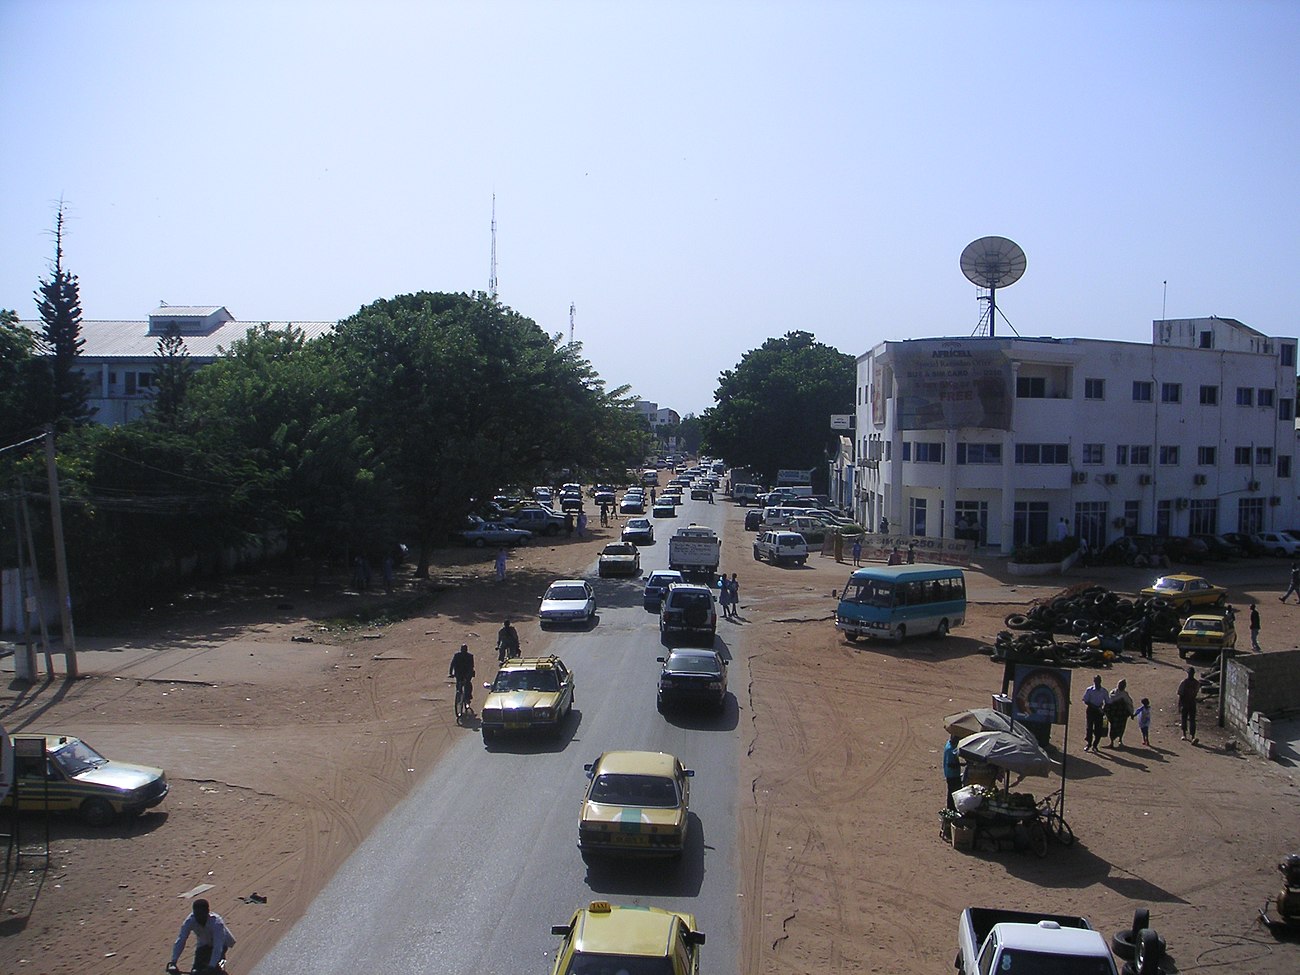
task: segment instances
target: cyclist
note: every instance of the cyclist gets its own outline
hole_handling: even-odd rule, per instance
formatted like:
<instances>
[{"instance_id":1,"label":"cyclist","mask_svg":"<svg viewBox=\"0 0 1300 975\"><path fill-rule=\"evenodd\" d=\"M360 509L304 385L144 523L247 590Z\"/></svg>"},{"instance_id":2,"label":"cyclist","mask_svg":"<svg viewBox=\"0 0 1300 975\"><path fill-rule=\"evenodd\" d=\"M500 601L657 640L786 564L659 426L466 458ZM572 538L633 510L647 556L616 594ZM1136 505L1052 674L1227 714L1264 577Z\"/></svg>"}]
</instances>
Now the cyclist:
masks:
<instances>
[{"instance_id":1,"label":"cyclist","mask_svg":"<svg viewBox=\"0 0 1300 975\"><path fill-rule=\"evenodd\" d=\"M165 968L169 975L180 975L177 965L186 943L191 933L195 935L196 943L193 969L194 973L211 973L223 971L222 964L229 948L235 944L235 938L230 933L221 916L210 910L209 901L199 898L193 902L191 915L185 919L173 948L172 958Z\"/></svg>"},{"instance_id":2,"label":"cyclist","mask_svg":"<svg viewBox=\"0 0 1300 975\"><path fill-rule=\"evenodd\" d=\"M463 705L465 710L469 710L472 699L472 683L475 675L474 658L467 645L463 644L451 660L448 676L456 679L456 696L458 705ZM460 712L458 707L458 718Z\"/></svg>"},{"instance_id":3,"label":"cyclist","mask_svg":"<svg viewBox=\"0 0 1300 975\"><path fill-rule=\"evenodd\" d=\"M504 663L507 658L514 657L519 657L521 653L518 633L512 626L510 619L506 619L498 633L497 644L498 658L500 663Z\"/></svg>"}]
</instances>

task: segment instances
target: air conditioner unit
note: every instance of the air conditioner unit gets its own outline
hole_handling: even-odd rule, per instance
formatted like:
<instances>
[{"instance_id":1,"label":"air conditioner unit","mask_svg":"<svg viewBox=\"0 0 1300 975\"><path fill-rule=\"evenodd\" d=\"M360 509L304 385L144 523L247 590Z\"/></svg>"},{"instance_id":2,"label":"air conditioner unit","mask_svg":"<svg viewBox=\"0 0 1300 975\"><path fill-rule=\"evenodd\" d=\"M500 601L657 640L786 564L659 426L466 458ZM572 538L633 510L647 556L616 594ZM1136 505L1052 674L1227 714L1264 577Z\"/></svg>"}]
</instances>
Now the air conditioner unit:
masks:
<instances>
[{"instance_id":1,"label":"air conditioner unit","mask_svg":"<svg viewBox=\"0 0 1300 975\"><path fill-rule=\"evenodd\" d=\"M1193 475L1193 483L1196 485L1205 485L1207 482L1207 475L1200 473L1198 473Z\"/></svg>"},{"instance_id":2,"label":"air conditioner unit","mask_svg":"<svg viewBox=\"0 0 1300 975\"><path fill-rule=\"evenodd\" d=\"M1280 505L1281 501L1280 496L1271 496L1268 503L1272 506Z\"/></svg>"},{"instance_id":3,"label":"air conditioner unit","mask_svg":"<svg viewBox=\"0 0 1300 975\"><path fill-rule=\"evenodd\" d=\"M1116 474L1112 473L1107 473L1103 475L1103 480L1105 484L1113 484L1117 483L1118 478Z\"/></svg>"},{"instance_id":4,"label":"air conditioner unit","mask_svg":"<svg viewBox=\"0 0 1300 975\"><path fill-rule=\"evenodd\" d=\"M1260 483L1257 481L1250 481L1247 486L1247 490L1253 492L1258 491L1260 487Z\"/></svg>"},{"instance_id":5,"label":"air conditioner unit","mask_svg":"<svg viewBox=\"0 0 1300 975\"><path fill-rule=\"evenodd\" d=\"M1180 510L1188 508L1189 504L1189 499L1180 497L1181 498L1176 499L1176 508Z\"/></svg>"},{"instance_id":6,"label":"air conditioner unit","mask_svg":"<svg viewBox=\"0 0 1300 975\"><path fill-rule=\"evenodd\" d=\"M1077 471L1072 473L1072 482L1075 484L1083 484L1087 483L1088 477L1087 472Z\"/></svg>"},{"instance_id":7,"label":"air conditioner unit","mask_svg":"<svg viewBox=\"0 0 1300 975\"><path fill-rule=\"evenodd\" d=\"M1152 481L1152 475L1145 473L1139 474L1138 481L1139 485L1150 485Z\"/></svg>"}]
</instances>

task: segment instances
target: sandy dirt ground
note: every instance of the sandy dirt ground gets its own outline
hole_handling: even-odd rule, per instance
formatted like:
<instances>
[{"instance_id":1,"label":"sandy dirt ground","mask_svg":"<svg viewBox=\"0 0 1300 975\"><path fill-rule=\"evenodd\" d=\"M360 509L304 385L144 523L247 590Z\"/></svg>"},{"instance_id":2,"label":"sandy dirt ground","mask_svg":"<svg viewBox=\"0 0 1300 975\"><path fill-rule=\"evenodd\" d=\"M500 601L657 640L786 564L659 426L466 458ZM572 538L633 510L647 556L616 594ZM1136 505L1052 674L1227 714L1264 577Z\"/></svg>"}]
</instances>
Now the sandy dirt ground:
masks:
<instances>
[{"instance_id":1,"label":"sandy dirt ground","mask_svg":"<svg viewBox=\"0 0 1300 975\"><path fill-rule=\"evenodd\" d=\"M1277 942L1255 923L1256 909L1279 887L1275 864L1300 837L1300 779L1296 771L1230 749L1204 704L1199 745L1179 741L1173 690L1182 673L1173 648L1158 644L1154 662L1121 662L1103 675L1109 687L1121 676L1158 708L1149 749L1132 730L1126 749L1082 755L1082 726L1071 726L1066 815L1080 841L1043 859L1017 852L959 852L940 840L942 715L989 702L1002 670L981 653L1008 613L1060 588L1059 580L1004 581L996 560L971 572L972 618L949 638L889 645L845 643L833 630L831 591L841 586L850 568L816 556L805 569L755 564L736 508L723 562L742 582L740 621L752 682L734 690L752 731L738 807L743 836L744 972L935 972L952 965L958 911L971 904L1082 913L1107 934L1128 924L1135 906L1149 906L1178 971L1290 973L1300 970L1300 945ZM241 939L231 959L246 972L303 911L336 868L457 736L445 667L461 641L487 657L502 614L520 618L525 651L545 645L534 618L537 597L548 580L586 566L613 532L596 528L589 539L538 543L513 551L506 583L493 581L489 553L453 549L440 554L427 584L402 578L397 592L359 594L291 575L251 574L150 613L128 633L81 633L84 679L8 687L0 696L0 718L8 729L76 732L111 756L166 767L172 794L157 810L101 831L62 819L52 826L50 863L26 856L0 895L0 972L138 972L162 967L191 892L202 887ZM1262 601L1265 650L1295 647L1300 608L1277 604L1283 565L1258 561L1227 570L1234 602ZM1143 583L1131 570L1101 570L1096 581L1125 592ZM23 847L42 846L38 821L23 820ZM1055 777L1016 787L1037 794L1060 786Z\"/></svg>"}]
</instances>

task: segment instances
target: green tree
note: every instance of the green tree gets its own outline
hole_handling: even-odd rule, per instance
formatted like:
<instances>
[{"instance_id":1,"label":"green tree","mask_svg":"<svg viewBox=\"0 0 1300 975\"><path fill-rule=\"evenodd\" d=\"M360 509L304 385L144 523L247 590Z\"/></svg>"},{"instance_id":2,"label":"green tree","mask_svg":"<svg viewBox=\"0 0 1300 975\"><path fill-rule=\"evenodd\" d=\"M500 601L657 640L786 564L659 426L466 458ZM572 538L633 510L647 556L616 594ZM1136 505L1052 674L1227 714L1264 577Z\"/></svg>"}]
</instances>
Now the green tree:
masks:
<instances>
[{"instance_id":1,"label":"green tree","mask_svg":"<svg viewBox=\"0 0 1300 975\"><path fill-rule=\"evenodd\" d=\"M703 435L703 424L701 418L693 413L688 413L681 419L676 432L678 439L679 448L688 454L698 455Z\"/></svg>"},{"instance_id":2,"label":"green tree","mask_svg":"<svg viewBox=\"0 0 1300 975\"><path fill-rule=\"evenodd\" d=\"M65 211L61 202L56 217L55 242L55 256L49 277L41 281L35 295L43 328L41 339L43 350L49 357L50 380L47 401L47 420L62 430L87 422L92 415L88 405L90 385L75 363L85 343L81 336L81 312L78 278L64 268L62 241L64 231Z\"/></svg>"},{"instance_id":3,"label":"green tree","mask_svg":"<svg viewBox=\"0 0 1300 975\"><path fill-rule=\"evenodd\" d=\"M829 432L829 416L853 411L855 374L854 358L816 341L811 333L795 330L780 338L769 339L759 348L746 353L735 368L722 373L714 397L716 403L702 414L703 448L734 466L749 468L772 484L779 468L813 469L815 483L825 482L825 448L834 441Z\"/></svg>"},{"instance_id":4,"label":"green tree","mask_svg":"<svg viewBox=\"0 0 1300 975\"><path fill-rule=\"evenodd\" d=\"M45 364L38 354L38 340L34 334L19 324L17 314L10 310L0 309L0 447L37 434L45 420L43 408L46 387Z\"/></svg>"},{"instance_id":5,"label":"green tree","mask_svg":"<svg viewBox=\"0 0 1300 975\"><path fill-rule=\"evenodd\" d=\"M193 371L187 348L177 325L173 322L158 340L155 356L152 416L158 422L166 426L174 425L185 397Z\"/></svg>"}]
</instances>

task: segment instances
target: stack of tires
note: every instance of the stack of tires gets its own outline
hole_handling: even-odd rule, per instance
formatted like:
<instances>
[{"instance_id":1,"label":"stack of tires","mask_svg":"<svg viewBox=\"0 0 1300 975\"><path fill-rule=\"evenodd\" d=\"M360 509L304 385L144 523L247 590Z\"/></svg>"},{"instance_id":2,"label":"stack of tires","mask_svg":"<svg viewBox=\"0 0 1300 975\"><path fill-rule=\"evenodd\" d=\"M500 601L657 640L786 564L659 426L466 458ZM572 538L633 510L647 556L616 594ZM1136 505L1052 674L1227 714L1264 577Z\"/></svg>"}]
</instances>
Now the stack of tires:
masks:
<instances>
[{"instance_id":1,"label":"stack of tires","mask_svg":"<svg viewBox=\"0 0 1300 975\"><path fill-rule=\"evenodd\" d=\"M1151 926L1149 910L1143 908L1135 911L1131 928L1116 932L1111 941L1111 949L1115 956L1123 961L1122 975L1161 975L1165 972L1166 942Z\"/></svg>"}]
</instances>

